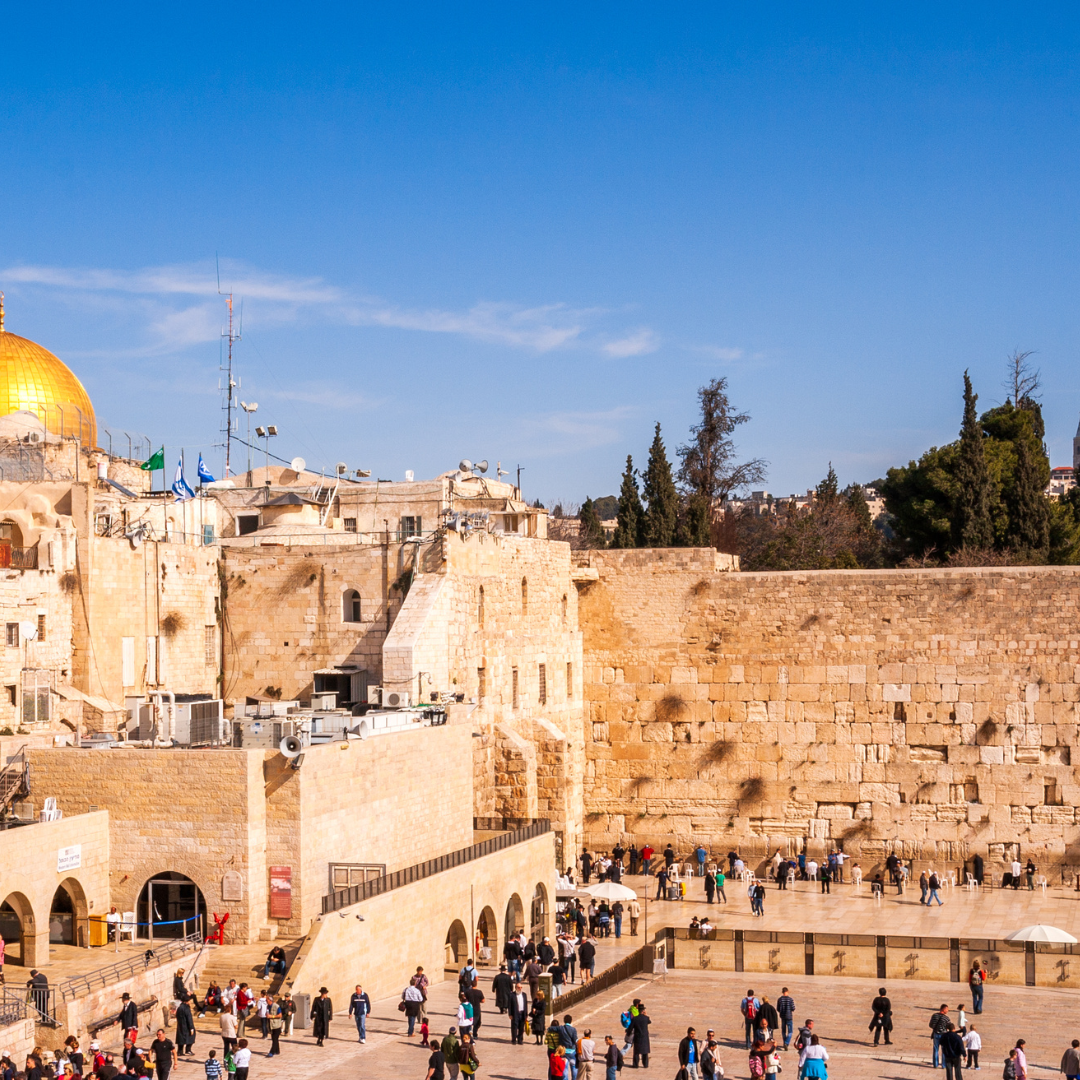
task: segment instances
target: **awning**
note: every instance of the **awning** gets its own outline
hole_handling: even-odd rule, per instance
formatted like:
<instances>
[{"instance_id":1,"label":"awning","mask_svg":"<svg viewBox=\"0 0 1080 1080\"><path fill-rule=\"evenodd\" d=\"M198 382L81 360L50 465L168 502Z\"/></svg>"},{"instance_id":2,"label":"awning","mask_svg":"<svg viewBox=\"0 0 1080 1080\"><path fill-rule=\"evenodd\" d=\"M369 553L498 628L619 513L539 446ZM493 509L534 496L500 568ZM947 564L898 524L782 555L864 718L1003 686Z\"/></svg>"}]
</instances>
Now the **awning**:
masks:
<instances>
[{"instance_id":1,"label":"awning","mask_svg":"<svg viewBox=\"0 0 1080 1080\"><path fill-rule=\"evenodd\" d=\"M89 705L100 712L105 713L115 712L126 713L126 706L117 704L106 698L87 694L68 684L60 683L53 687L58 696L65 700L77 700Z\"/></svg>"}]
</instances>

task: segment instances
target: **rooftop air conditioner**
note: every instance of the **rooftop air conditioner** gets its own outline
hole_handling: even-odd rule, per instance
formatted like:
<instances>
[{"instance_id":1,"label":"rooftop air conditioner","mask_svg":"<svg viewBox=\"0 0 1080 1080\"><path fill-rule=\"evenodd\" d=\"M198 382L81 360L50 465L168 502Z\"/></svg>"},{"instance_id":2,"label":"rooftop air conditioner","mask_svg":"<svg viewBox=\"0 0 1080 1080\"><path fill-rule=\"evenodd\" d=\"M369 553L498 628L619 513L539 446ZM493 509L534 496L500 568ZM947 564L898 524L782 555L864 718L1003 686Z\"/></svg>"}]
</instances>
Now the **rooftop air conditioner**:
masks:
<instances>
[{"instance_id":1,"label":"rooftop air conditioner","mask_svg":"<svg viewBox=\"0 0 1080 1080\"><path fill-rule=\"evenodd\" d=\"M381 694L381 703L384 707L397 708L408 708L411 703L411 695L406 691L389 691L383 688Z\"/></svg>"}]
</instances>

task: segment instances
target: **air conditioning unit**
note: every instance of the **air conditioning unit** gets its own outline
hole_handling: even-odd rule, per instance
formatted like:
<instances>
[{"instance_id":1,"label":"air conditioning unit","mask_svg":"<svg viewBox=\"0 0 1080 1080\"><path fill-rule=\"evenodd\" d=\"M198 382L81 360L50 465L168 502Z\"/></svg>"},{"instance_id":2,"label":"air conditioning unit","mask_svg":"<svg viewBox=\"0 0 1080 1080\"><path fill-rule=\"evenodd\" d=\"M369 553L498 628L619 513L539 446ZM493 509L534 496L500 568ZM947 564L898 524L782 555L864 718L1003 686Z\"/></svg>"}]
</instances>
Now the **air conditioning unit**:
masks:
<instances>
[{"instance_id":1,"label":"air conditioning unit","mask_svg":"<svg viewBox=\"0 0 1080 1080\"><path fill-rule=\"evenodd\" d=\"M411 694L407 691L391 691L385 688L376 686L368 686L368 704L377 705L387 708L408 708L411 704Z\"/></svg>"}]
</instances>

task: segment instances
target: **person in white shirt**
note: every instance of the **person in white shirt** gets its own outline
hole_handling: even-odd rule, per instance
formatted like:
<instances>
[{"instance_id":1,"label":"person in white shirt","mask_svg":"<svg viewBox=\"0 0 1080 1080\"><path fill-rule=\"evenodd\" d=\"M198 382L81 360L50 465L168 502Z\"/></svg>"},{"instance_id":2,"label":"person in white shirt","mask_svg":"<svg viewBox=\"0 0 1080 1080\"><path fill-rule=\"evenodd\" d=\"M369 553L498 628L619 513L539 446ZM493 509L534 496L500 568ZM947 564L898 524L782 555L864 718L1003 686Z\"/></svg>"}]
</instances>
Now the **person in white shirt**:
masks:
<instances>
[{"instance_id":1,"label":"person in white shirt","mask_svg":"<svg viewBox=\"0 0 1080 1080\"><path fill-rule=\"evenodd\" d=\"M457 1020L459 1035L471 1034L473 1022L473 1006L467 1000L463 992L459 997L459 1005L457 1011Z\"/></svg>"},{"instance_id":2,"label":"person in white shirt","mask_svg":"<svg viewBox=\"0 0 1080 1080\"><path fill-rule=\"evenodd\" d=\"M844 863L847 857L843 852L838 851L836 854L837 880L842 883L844 879L843 876L843 871Z\"/></svg>"},{"instance_id":3,"label":"person in white shirt","mask_svg":"<svg viewBox=\"0 0 1080 1080\"><path fill-rule=\"evenodd\" d=\"M1018 888L1021 880L1022 872L1022 866L1019 859L1014 859L1011 864L1012 886L1015 890Z\"/></svg>"},{"instance_id":4,"label":"person in white shirt","mask_svg":"<svg viewBox=\"0 0 1080 1080\"><path fill-rule=\"evenodd\" d=\"M965 1067L979 1071L978 1056L981 1049L981 1037L978 1033L973 1025L969 1025L963 1040L967 1055Z\"/></svg>"},{"instance_id":5,"label":"person in white shirt","mask_svg":"<svg viewBox=\"0 0 1080 1080\"><path fill-rule=\"evenodd\" d=\"M239 1042L239 1046L234 1055L234 1062L236 1067L235 1080L247 1080L251 1057L252 1055L245 1038Z\"/></svg>"},{"instance_id":6,"label":"person in white shirt","mask_svg":"<svg viewBox=\"0 0 1080 1080\"><path fill-rule=\"evenodd\" d=\"M577 1044L577 1072L578 1080L590 1080L593 1075L592 1068L594 1059L595 1043L591 1036L591 1029L584 1029L582 1035Z\"/></svg>"},{"instance_id":7,"label":"person in white shirt","mask_svg":"<svg viewBox=\"0 0 1080 1080\"><path fill-rule=\"evenodd\" d=\"M741 857L735 860L734 867L734 875L737 879L745 869L745 863Z\"/></svg>"},{"instance_id":8,"label":"person in white shirt","mask_svg":"<svg viewBox=\"0 0 1080 1080\"><path fill-rule=\"evenodd\" d=\"M269 1017L271 1000L264 989L258 999L256 1005L257 1015L260 1021L261 1032L264 1039L269 1036Z\"/></svg>"},{"instance_id":9,"label":"person in white shirt","mask_svg":"<svg viewBox=\"0 0 1080 1080\"><path fill-rule=\"evenodd\" d=\"M107 929L107 936L110 941L115 940L117 933L122 922L122 915L117 910L115 906L111 906L109 913L106 915Z\"/></svg>"}]
</instances>

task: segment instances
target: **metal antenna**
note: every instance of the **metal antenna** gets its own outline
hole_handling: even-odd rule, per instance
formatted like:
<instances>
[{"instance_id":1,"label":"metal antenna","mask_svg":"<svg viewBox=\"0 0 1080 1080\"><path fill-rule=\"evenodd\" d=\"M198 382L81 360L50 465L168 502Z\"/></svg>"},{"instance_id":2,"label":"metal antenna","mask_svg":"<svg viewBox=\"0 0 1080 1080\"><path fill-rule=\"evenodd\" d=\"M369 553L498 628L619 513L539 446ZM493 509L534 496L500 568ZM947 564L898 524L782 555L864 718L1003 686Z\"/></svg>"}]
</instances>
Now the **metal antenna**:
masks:
<instances>
[{"instance_id":1,"label":"metal antenna","mask_svg":"<svg viewBox=\"0 0 1080 1080\"><path fill-rule=\"evenodd\" d=\"M215 256L217 274L218 294L225 296L228 313L228 328L222 331L222 337L227 343L227 352L226 363L222 369L226 374L224 391L225 399L222 407L225 414L225 470L224 475L227 479L231 474L231 441L234 425L235 398L234 391L238 384L233 377L233 359L232 355L234 343L241 340L242 322L242 303L240 329L234 332L233 323L233 293L222 293L220 282L220 269L218 257Z\"/></svg>"}]
</instances>

